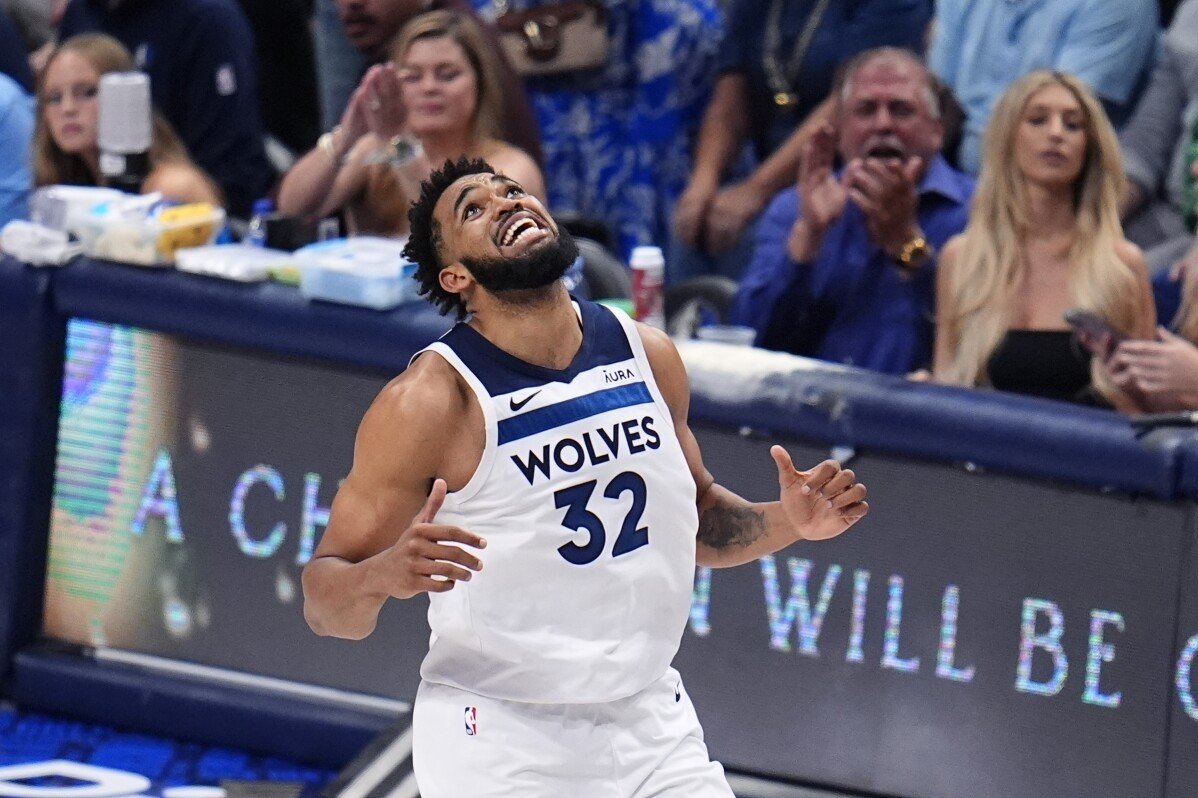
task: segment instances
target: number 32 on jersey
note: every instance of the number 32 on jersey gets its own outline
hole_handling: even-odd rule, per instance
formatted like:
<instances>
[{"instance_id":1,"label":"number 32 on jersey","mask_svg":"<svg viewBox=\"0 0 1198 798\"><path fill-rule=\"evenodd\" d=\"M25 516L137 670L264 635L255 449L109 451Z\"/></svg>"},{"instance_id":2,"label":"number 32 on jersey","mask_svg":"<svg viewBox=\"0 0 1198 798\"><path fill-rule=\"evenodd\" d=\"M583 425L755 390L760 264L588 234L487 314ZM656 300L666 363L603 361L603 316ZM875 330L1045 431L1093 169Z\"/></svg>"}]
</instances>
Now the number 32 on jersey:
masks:
<instances>
[{"instance_id":1,"label":"number 32 on jersey","mask_svg":"<svg viewBox=\"0 0 1198 798\"><path fill-rule=\"evenodd\" d=\"M601 519L587 508L598 485L597 479L558 490L554 493L555 505L558 509L566 508L561 524L569 530L586 532L590 536L582 546L572 541L559 546L558 551L564 559L575 565L586 565L595 561L605 550L607 534ZM648 544L648 527L638 527L646 506L646 483L640 475L631 471L625 471L614 477L604 488L602 496L609 500L620 500L625 493L632 493L632 504L622 523L612 550L612 557L621 556Z\"/></svg>"}]
</instances>

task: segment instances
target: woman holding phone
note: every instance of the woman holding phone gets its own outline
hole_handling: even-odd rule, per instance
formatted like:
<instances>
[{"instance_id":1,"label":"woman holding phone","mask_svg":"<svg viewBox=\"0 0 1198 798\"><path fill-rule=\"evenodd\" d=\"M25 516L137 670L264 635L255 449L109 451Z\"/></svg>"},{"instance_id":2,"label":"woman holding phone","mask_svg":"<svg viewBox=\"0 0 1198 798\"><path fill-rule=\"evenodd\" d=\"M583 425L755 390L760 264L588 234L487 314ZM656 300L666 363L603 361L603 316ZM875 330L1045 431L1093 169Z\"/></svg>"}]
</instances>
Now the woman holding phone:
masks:
<instances>
[{"instance_id":1,"label":"woman holding phone","mask_svg":"<svg viewBox=\"0 0 1198 798\"><path fill-rule=\"evenodd\" d=\"M982 169L966 231L946 244L938 263L936 340L933 377L938 381L1138 410L1143 402L1133 386L1115 383L1103 358L1093 358L1065 319L1068 312L1110 325L1113 337L1152 338L1156 314L1143 254L1123 237L1117 214L1124 180L1116 135L1098 100L1082 82L1070 75L1041 69L1017 81L1000 98L986 132Z\"/></svg>"}]
</instances>

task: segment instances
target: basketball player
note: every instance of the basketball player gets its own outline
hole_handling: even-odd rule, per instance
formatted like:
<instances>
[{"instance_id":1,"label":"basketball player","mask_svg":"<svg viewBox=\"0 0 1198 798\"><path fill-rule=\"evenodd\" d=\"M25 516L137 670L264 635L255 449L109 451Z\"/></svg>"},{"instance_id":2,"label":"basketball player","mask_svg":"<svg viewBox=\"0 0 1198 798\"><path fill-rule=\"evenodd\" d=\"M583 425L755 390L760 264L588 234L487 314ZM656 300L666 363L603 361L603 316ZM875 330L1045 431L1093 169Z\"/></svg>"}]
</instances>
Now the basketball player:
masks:
<instances>
[{"instance_id":1,"label":"basketball player","mask_svg":"<svg viewBox=\"0 0 1198 798\"><path fill-rule=\"evenodd\" d=\"M668 336L597 304L571 300L559 279L578 251L568 233L558 228L541 203L481 161L462 160L433 173L412 209L408 256L417 262L422 291L443 310L471 316L417 356L407 370L385 387L361 421L351 473L335 498L326 532L304 574L305 616L316 633L358 639L371 634L384 601L429 593L432 635L414 708L414 767L423 798L482 796L731 798L722 767L710 760L695 712L671 664L688 618L695 564L722 567L749 562L798 540L833 538L866 515L865 488L832 460L799 472L781 446L771 449L779 472L780 502L753 505L712 482L687 421L689 390L682 362Z\"/></svg>"}]
</instances>

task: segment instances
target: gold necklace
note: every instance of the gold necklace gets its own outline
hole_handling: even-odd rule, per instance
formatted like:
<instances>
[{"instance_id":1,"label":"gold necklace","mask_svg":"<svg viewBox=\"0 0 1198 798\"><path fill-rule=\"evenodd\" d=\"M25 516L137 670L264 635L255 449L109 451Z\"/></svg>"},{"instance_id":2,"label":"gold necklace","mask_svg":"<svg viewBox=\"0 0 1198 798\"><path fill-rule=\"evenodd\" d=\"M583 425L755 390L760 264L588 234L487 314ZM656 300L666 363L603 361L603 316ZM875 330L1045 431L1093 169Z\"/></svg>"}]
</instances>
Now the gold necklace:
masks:
<instances>
[{"instance_id":1,"label":"gold necklace","mask_svg":"<svg viewBox=\"0 0 1198 798\"><path fill-rule=\"evenodd\" d=\"M781 19L784 0L772 0L763 43L763 68L772 92L775 105L781 108L792 108L798 104L799 96L793 89L797 81L800 67L830 0L818 0L797 39L784 70L778 58L781 47Z\"/></svg>"}]
</instances>

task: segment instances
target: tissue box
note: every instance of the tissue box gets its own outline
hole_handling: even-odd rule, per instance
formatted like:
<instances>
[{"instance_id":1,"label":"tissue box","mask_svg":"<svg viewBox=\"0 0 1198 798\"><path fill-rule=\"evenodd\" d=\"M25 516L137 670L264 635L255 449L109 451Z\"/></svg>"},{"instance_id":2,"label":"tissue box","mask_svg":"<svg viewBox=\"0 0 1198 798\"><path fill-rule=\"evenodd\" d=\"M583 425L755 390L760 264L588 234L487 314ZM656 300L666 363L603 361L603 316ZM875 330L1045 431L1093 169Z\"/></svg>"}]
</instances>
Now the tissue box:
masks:
<instances>
[{"instance_id":1,"label":"tissue box","mask_svg":"<svg viewBox=\"0 0 1198 798\"><path fill-rule=\"evenodd\" d=\"M35 223L71 234L80 239L85 238L93 226L96 209L122 201L127 195L114 189L88 186L55 185L39 188L33 192L30 199L30 219Z\"/></svg>"},{"instance_id":2,"label":"tissue box","mask_svg":"<svg viewBox=\"0 0 1198 798\"><path fill-rule=\"evenodd\" d=\"M300 269L300 290L305 297L383 310L392 308L404 302L418 298L416 281L412 278L417 266L401 258L402 242L378 238L362 237L324 242L298 250L295 254Z\"/></svg>"},{"instance_id":3,"label":"tissue box","mask_svg":"<svg viewBox=\"0 0 1198 798\"><path fill-rule=\"evenodd\" d=\"M156 214L141 218L127 218L114 214L98 217L96 222L97 234L89 243L85 241L86 252L94 257L138 265L158 266L172 264L177 250L211 244L223 226L225 218L224 210L205 203L196 203L165 208Z\"/></svg>"}]
</instances>

